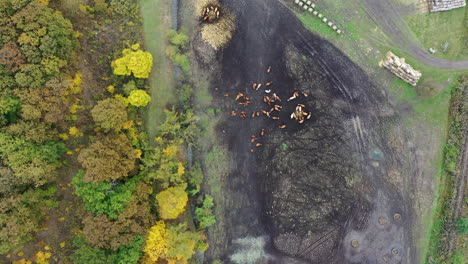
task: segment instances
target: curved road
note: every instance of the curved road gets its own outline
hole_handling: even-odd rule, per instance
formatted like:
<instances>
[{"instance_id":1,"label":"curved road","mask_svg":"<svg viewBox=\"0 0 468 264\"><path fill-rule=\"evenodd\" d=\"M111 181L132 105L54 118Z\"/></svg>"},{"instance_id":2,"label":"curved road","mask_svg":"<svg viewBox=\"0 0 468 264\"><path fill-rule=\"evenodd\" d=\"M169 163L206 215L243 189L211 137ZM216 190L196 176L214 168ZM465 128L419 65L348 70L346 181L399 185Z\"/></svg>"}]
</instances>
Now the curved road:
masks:
<instances>
[{"instance_id":1,"label":"curved road","mask_svg":"<svg viewBox=\"0 0 468 264\"><path fill-rule=\"evenodd\" d=\"M395 45L399 46L424 64L434 67L443 69L454 70L468 69L468 60L460 61L454 61L442 59L431 55L423 49L413 33L403 20L401 13L403 7L394 0L370 0L358 1L354 0L354 4L363 8L374 23L390 36L389 37L393 40Z\"/></svg>"}]
</instances>

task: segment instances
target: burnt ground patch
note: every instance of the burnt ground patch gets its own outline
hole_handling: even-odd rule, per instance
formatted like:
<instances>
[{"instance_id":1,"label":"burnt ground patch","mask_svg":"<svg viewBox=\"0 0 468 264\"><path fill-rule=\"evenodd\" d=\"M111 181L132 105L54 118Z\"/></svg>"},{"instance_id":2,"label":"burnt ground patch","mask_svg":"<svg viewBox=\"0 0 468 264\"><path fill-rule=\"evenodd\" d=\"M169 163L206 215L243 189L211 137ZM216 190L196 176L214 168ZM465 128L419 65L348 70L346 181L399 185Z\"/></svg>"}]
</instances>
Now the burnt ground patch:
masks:
<instances>
[{"instance_id":1,"label":"burnt ground patch","mask_svg":"<svg viewBox=\"0 0 468 264\"><path fill-rule=\"evenodd\" d=\"M225 261L235 250L234 239L265 236L269 238L268 247L272 263L292 263L291 258L308 263L414 263L411 253L414 248L410 236L411 207L406 195L385 179L401 158L387 142L386 128L399 119L388 102L383 88L375 86L361 70L332 45L305 30L292 14L276 1L258 0L237 0L224 3L237 15L237 30L232 41L221 56L222 71L211 87L216 105L220 106L227 117L219 127L219 134L227 146L234 163L225 192L229 202L221 206L226 207L225 223L226 243ZM262 100L266 92L252 90L252 83L264 83L272 81L271 90L282 98L283 111L279 113L280 120L272 120L265 116L250 118L250 112L268 110ZM288 118L297 103L303 103L314 116L303 124ZM241 107L233 98L239 91L247 95L254 103ZM285 103L294 91L307 92L309 96ZM232 110L247 112L247 119L228 116ZM249 140L253 134L263 146L257 147ZM267 132L264 137L258 136L262 128ZM403 216L398 221L392 217L396 214ZM271 74L265 70L272 65ZM405 173L415 173L409 168Z\"/></svg>"}]
</instances>

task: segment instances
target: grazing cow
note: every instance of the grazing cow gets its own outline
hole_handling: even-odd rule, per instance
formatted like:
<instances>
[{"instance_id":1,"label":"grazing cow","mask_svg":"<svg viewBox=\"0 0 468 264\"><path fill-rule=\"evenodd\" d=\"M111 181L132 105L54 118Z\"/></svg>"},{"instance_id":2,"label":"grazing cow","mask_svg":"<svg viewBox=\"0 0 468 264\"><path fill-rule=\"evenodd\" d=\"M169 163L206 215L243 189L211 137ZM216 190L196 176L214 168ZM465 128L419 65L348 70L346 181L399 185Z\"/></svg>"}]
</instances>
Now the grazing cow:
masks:
<instances>
[{"instance_id":1,"label":"grazing cow","mask_svg":"<svg viewBox=\"0 0 468 264\"><path fill-rule=\"evenodd\" d=\"M253 154L254 150L253 148L249 150L251 151L249 152L252 152Z\"/></svg>"},{"instance_id":2,"label":"grazing cow","mask_svg":"<svg viewBox=\"0 0 468 264\"><path fill-rule=\"evenodd\" d=\"M264 85L269 86L272 84L271 80L270 82L268 82Z\"/></svg>"},{"instance_id":3,"label":"grazing cow","mask_svg":"<svg viewBox=\"0 0 468 264\"><path fill-rule=\"evenodd\" d=\"M304 97L308 97L308 94L304 92L302 92L302 93Z\"/></svg>"},{"instance_id":4,"label":"grazing cow","mask_svg":"<svg viewBox=\"0 0 468 264\"><path fill-rule=\"evenodd\" d=\"M264 144L258 143L256 143L256 147L259 147L263 145Z\"/></svg>"},{"instance_id":5,"label":"grazing cow","mask_svg":"<svg viewBox=\"0 0 468 264\"><path fill-rule=\"evenodd\" d=\"M253 83L252 86L253 89L256 89L257 87L257 83Z\"/></svg>"},{"instance_id":6,"label":"grazing cow","mask_svg":"<svg viewBox=\"0 0 468 264\"><path fill-rule=\"evenodd\" d=\"M229 93L225 93L224 95L225 97L229 97Z\"/></svg>"},{"instance_id":7,"label":"grazing cow","mask_svg":"<svg viewBox=\"0 0 468 264\"><path fill-rule=\"evenodd\" d=\"M262 85L262 83L259 83L257 86L256 90L258 90Z\"/></svg>"},{"instance_id":8,"label":"grazing cow","mask_svg":"<svg viewBox=\"0 0 468 264\"><path fill-rule=\"evenodd\" d=\"M278 127L282 129L286 128L286 125L282 125L280 126Z\"/></svg>"},{"instance_id":9,"label":"grazing cow","mask_svg":"<svg viewBox=\"0 0 468 264\"><path fill-rule=\"evenodd\" d=\"M244 94L240 92L237 94L235 101L236 100L237 100L245 96L244 95Z\"/></svg>"},{"instance_id":10,"label":"grazing cow","mask_svg":"<svg viewBox=\"0 0 468 264\"><path fill-rule=\"evenodd\" d=\"M264 136L265 135L265 131L263 128L260 133L261 136Z\"/></svg>"},{"instance_id":11,"label":"grazing cow","mask_svg":"<svg viewBox=\"0 0 468 264\"><path fill-rule=\"evenodd\" d=\"M274 116L276 117L272 117L273 120L279 120L281 118Z\"/></svg>"},{"instance_id":12,"label":"grazing cow","mask_svg":"<svg viewBox=\"0 0 468 264\"><path fill-rule=\"evenodd\" d=\"M231 114L231 116L237 116L237 112L236 111L232 111Z\"/></svg>"},{"instance_id":13,"label":"grazing cow","mask_svg":"<svg viewBox=\"0 0 468 264\"><path fill-rule=\"evenodd\" d=\"M270 89L266 90L265 89L265 93L269 94L271 91Z\"/></svg>"},{"instance_id":14,"label":"grazing cow","mask_svg":"<svg viewBox=\"0 0 468 264\"><path fill-rule=\"evenodd\" d=\"M271 71L271 67L270 65L267 69L267 73L270 73Z\"/></svg>"}]
</instances>

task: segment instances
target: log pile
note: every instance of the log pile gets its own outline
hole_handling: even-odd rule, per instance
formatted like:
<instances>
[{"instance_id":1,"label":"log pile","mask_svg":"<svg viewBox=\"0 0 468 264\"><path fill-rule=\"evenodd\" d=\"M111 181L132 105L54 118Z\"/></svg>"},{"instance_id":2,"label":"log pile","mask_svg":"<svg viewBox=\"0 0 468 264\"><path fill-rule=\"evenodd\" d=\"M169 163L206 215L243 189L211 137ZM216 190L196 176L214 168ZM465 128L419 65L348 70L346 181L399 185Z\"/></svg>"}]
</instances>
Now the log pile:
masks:
<instances>
[{"instance_id":1,"label":"log pile","mask_svg":"<svg viewBox=\"0 0 468 264\"><path fill-rule=\"evenodd\" d=\"M422 73L416 70L410 65L406 63L405 58L400 58L396 56L396 55L389 51L385 59L379 63L379 66L384 67L389 70L398 77L404 81L412 85L412 86L416 86L417 83L421 77Z\"/></svg>"},{"instance_id":2,"label":"log pile","mask_svg":"<svg viewBox=\"0 0 468 264\"><path fill-rule=\"evenodd\" d=\"M431 12L445 11L463 7L466 6L466 0L431 0L430 2L429 0L431 7Z\"/></svg>"}]
</instances>

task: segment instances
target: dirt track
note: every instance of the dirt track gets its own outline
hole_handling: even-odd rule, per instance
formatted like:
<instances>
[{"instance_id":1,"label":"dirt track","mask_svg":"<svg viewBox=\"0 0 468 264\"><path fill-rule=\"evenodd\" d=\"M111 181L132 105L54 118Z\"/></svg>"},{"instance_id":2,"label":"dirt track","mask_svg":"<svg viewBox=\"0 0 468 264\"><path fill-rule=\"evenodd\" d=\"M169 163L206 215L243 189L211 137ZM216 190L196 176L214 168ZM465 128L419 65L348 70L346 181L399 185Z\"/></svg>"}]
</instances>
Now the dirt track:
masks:
<instances>
[{"instance_id":1,"label":"dirt track","mask_svg":"<svg viewBox=\"0 0 468 264\"><path fill-rule=\"evenodd\" d=\"M286 255L307 263L379 263L384 260L388 263L416 263L418 258L409 228L412 220L411 204L400 191L387 181L388 172L400 159L387 144L384 126L396 118L382 90L371 83L363 71L330 44L309 33L285 7L275 1L263 0L235 0L226 3L237 16L237 31L231 43L224 51L221 60L223 70L219 80L212 86L217 106L221 104L227 120L218 128L235 162L235 169L230 173L228 188L225 193L231 203L223 205L228 209L225 226L227 237L224 261L237 249L233 240L250 236L268 238L268 247L273 263L294 263ZM304 101L314 114L314 119L302 125L288 118L290 111L281 111L279 122L264 117L244 120L227 116L233 110L242 111L232 97L239 92L243 92L255 102L246 108L247 113L265 107L261 99L264 94L251 88L251 83L273 81L273 89L282 99L287 98L296 90L310 92L310 96ZM263 128L268 134L262 141L264 147L250 153L252 146L249 139ZM358 240L361 245L356 248L351 246L351 240ZM401 220L392 220L395 214L401 215ZM277 127L282 124L288 125L283 131ZM266 70L271 65L274 69L269 75ZM392 249L397 249L399 253L392 255ZM225 92L231 94L229 98L224 97ZM415 171L406 171L409 175Z\"/></svg>"},{"instance_id":2,"label":"dirt track","mask_svg":"<svg viewBox=\"0 0 468 264\"><path fill-rule=\"evenodd\" d=\"M403 20L402 15L403 11L399 9L400 7L391 0L370 0L358 1L352 0L355 5L364 9L368 15L376 25L381 28L384 32L388 34L397 47L404 50L423 63L433 67L444 69L468 69L468 60L462 61L455 61L445 60L431 55L426 51L422 49L414 35Z\"/></svg>"}]
</instances>

